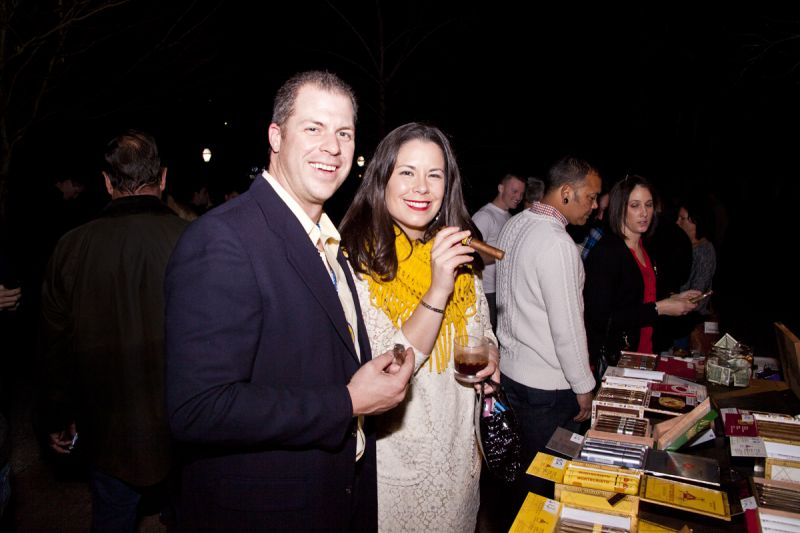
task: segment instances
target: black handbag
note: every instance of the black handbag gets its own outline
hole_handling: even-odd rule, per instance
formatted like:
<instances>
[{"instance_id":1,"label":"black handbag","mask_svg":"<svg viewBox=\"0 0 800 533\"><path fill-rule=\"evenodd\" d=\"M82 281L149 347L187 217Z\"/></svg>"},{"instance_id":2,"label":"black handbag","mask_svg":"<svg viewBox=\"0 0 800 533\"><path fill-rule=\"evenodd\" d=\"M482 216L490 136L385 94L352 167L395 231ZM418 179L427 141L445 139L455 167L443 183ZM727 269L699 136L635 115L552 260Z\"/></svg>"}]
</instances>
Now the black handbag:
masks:
<instances>
[{"instance_id":1,"label":"black handbag","mask_svg":"<svg viewBox=\"0 0 800 533\"><path fill-rule=\"evenodd\" d=\"M491 381L495 391L487 396L484 392L485 382L481 384L480 390L476 395L474 426L479 448L489 471L497 477L508 482L514 481L522 470L521 457L521 445L518 422L509 402L498 383Z\"/></svg>"},{"instance_id":2,"label":"black handbag","mask_svg":"<svg viewBox=\"0 0 800 533\"><path fill-rule=\"evenodd\" d=\"M623 331L612 330L611 324L611 319L609 318L606 328L604 341L600 346L594 362L594 376L598 387L608 366L616 366L621 356L621 352L630 350L630 345L627 332Z\"/></svg>"}]
</instances>

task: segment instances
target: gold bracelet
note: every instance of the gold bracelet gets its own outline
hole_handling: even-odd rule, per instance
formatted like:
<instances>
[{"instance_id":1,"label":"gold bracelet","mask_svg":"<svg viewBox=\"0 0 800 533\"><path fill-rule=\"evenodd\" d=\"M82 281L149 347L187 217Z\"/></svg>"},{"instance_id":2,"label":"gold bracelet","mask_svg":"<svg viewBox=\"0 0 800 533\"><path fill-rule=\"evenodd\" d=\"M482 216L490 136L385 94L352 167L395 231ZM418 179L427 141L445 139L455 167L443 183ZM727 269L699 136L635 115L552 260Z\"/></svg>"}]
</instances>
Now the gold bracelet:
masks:
<instances>
[{"instance_id":1,"label":"gold bracelet","mask_svg":"<svg viewBox=\"0 0 800 533\"><path fill-rule=\"evenodd\" d=\"M427 309L440 314L444 314L444 310L442 309L436 308L426 303L424 300L420 300L420 304Z\"/></svg>"}]
</instances>

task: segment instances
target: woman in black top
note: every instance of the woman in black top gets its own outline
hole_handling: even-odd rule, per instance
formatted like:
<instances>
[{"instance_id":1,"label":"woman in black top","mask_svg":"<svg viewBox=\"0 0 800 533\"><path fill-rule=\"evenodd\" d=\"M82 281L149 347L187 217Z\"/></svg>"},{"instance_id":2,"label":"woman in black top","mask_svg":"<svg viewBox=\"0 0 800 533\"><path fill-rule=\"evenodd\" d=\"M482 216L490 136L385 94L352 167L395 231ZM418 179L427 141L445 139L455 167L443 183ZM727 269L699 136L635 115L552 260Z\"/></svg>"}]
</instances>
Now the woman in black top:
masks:
<instances>
[{"instance_id":1,"label":"woman in black top","mask_svg":"<svg viewBox=\"0 0 800 533\"><path fill-rule=\"evenodd\" d=\"M603 344L612 358L622 349L652 351L652 343L647 343L647 338L658 315L681 316L696 308L688 299L698 295L699 291L688 291L657 301L655 297L655 268L650 261L641 239L654 227L653 188L644 178L635 175L626 177L611 188L608 214L609 232L598 243L589 255L585 266L586 278L584 290L585 318L590 355L594 364ZM643 332L645 336L640 346Z\"/></svg>"}]
</instances>

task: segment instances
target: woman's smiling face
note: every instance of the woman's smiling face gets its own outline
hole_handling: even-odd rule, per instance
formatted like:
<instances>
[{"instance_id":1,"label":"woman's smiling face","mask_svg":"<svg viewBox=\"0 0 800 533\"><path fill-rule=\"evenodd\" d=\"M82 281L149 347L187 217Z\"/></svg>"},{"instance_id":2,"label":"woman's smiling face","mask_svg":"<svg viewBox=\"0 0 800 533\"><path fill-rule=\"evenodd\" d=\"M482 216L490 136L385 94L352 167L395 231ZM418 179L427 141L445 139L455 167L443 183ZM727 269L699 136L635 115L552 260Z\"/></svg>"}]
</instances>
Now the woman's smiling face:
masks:
<instances>
[{"instance_id":1,"label":"woman's smiling face","mask_svg":"<svg viewBox=\"0 0 800 533\"><path fill-rule=\"evenodd\" d=\"M440 210L445 191L446 173L444 155L440 147L432 142L420 140L412 140L403 144L398 151L395 165L386 187L385 198L387 209L396 224L412 239L421 239L428 226Z\"/></svg>"}]
</instances>

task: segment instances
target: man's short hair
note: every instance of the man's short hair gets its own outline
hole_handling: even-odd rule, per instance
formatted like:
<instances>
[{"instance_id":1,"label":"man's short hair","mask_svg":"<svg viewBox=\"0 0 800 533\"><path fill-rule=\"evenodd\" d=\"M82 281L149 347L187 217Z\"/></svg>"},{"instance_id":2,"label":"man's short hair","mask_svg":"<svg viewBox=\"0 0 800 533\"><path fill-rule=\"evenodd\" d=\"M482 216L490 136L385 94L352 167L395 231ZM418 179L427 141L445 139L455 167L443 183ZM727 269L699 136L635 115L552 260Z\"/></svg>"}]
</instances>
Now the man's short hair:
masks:
<instances>
[{"instance_id":1,"label":"man's short hair","mask_svg":"<svg viewBox=\"0 0 800 533\"><path fill-rule=\"evenodd\" d=\"M116 190L127 193L134 193L147 186L159 186L161 181L161 164L155 139L149 134L134 130L129 130L109 142L106 149L104 171L108 176L112 186Z\"/></svg>"},{"instance_id":2,"label":"man's short hair","mask_svg":"<svg viewBox=\"0 0 800 533\"><path fill-rule=\"evenodd\" d=\"M273 108L272 122L282 127L294 111L294 107L299 90L306 85L312 85L333 93L339 93L349 98L352 105L354 123L357 116L357 103L354 91L350 86L335 74L327 71L305 71L294 75L285 82L278 90L275 97Z\"/></svg>"},{"instance_id":3,"label":"man's short hair","mask_svg":"<svg viewBox=\"0 0 800 533\"><path fill-rule=\"evenodd\" d=\"M528 177L526 181L525 200L526 203L531 203L541 200L544 194L545 185L543 181L536 177Z\"/></svg>"},{"instance_id":4,"label":"man's short hair","mask_svg":"<svg viewBox=\"0 0 800 533\"><path fill-rule=\"evenodd\" d=\"M574 187L582 183L589 174L593 172L599 174L595 168L590 165L587 161L573 156L565 156L552 165L548 171L546 193L568 184Z\"/></svg>"},{"instance_id":5,"label":"man's short hair","mask_svg":"<svg viewBox=\"0 0 800 533\"><path fill-rule=\"evenodd\" d=\"M499 185L503 185L507 184L510 180L515 179L522 181L524 183L524 179L515 174L508 173L500 180Z\"/></svg>"}]
</instances>

